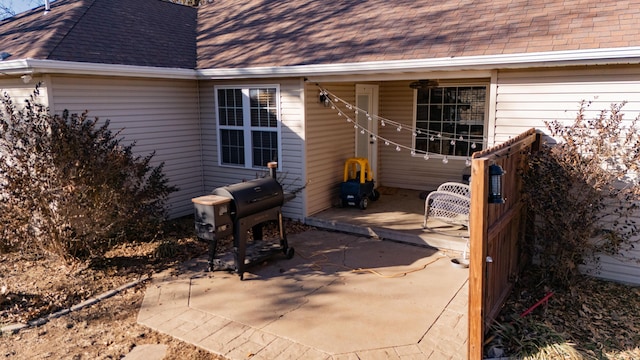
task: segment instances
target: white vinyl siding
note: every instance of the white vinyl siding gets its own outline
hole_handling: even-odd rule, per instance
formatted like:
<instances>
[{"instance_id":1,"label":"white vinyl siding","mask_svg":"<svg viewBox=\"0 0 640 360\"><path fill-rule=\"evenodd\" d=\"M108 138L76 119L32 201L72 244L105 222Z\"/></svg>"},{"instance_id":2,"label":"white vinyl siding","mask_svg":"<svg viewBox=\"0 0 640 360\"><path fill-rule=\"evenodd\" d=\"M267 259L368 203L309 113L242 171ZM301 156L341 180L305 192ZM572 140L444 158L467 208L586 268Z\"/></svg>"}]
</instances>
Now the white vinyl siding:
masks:
<instances>
[{"instance_id":1,"label":"white vinyl siding","mask_svg":"<svg viewBox=\"0 0 640 360\"><path fill-rule=\"evenodd\" d=\"M300 189L305 185L304 172L305 165L304 140L304 114L302 81L296 78L279 80L271 79L267 82L257 80L247 81L201 81L199 85L202 125L203 147L203 157L205 192L209 193L215 188L253 179L267 174L267 169L254 169L239 167L222 166L218 165L219 154L218 131L218 121L215 107L216 97L215 88L235 87L256 88L271 87L275 84L279 89L280 123L280 156L282 160L278 168L278 178L286 192L290 192ZM282 210L286 217L297 220L304 219L304 203L305 189L292 200L286 203Z\"/></svg>"},{"instance_id":2,"label":"white vinyl siding","mask_svg":"<svg viewBox=\"0 0 640 360\"><path fill-rule=\"evenodd\" d=\"M0 96L4 96L6 94L10 96L14 104L19 108L24 104L24 100L28 99L33 93L37 84L40 82L39 95L37 99L38 102L45 105L49 106L48 91L47 84L42 77L36 77L38 76L32 78L26 85L20 77L12 78L6 78L0 79Z\"/></svg>"},{"instance_id":3,"label":"white vinyl siding","mask_svg":"<svg viewBox=\"0 0 640 360\"><path fill-rule=\"evenodd\" d=\"M198 90L196 81L139 79L96 77L53 76L51 80L53 90L53 112L59 114L66 109L71 113L81 113L87 109L89 117L97 117L103 120L110 120L110 130L115 131L123 129L122 133L125 143L135 142L134 151L137 155L145 156L155 151L153 164L165 163L164 170L171 184L179 187L179 191L169 197L169 213L172 218L193 213L192 198L202 195L203 189L200 139L201 135L198 110Z\"/></svg>"},{"instance_id":4,"label":"white vinyl siding","mask_svg":"<svg viewBox=\"0 0 640 360\"><path fill-rule=\"evenodd\" d=\"M337 111L325 106L319 100L319 88L313 84L307 84L306 89L307 106L306 110L307 118L307 163L308 175L307 198L307 211L309 216L334 206L339 198L340 184L343 180L343 169L345 160L354 156L355 150L355 138L353 125L346 122L344 117L338 116ZM350 83L321 84L338 97L352 104L355 104L355 84Z\"/></svg>"},{"instance_id":5,"label":"white vinyl siding","mask_svg":"<svg viewBox=\"0 0 640 360\"><path fill-rule=\"evenodd\" d=\"M629 102L624 108L625 118L630 121L640 113L640 69L636 67L597 67L589 68L581 67L579 68L570 68L529 71L499 71L496 101L495 144L500 143L532 127L546 131L544 121L558 120L570 121L574 120L582 100L590 102L588 117L592 117L602 110L608 109L612 103Z\"/></svg>"},{"instance_id":6,"label":"white vinyl siding","mask_svg":"<svg viewBox=\"0 0 640 360\"><path fill-rule=\"evenodd\" d=\"M495 142L500 143L532 127L536 128L548 134L544 121L560 120L570 124L576 117L580 101L584 100L590 103L586 117L590 119L595 117L600 111L609 109L612 103L629 102L623 107L624 119L630 123L640 112L640 68L634 67L618 66L614 67L584 67L522 71L498 71L495 123ZM583 268L592 274L602 278L631 283L640 284L640 263L631 259L640 259L640 246L626 254L626 261L623 257L600 256L599 269L592 265ZM640 223L640 213L636 220Z\"/></svg>"}]
</instances>

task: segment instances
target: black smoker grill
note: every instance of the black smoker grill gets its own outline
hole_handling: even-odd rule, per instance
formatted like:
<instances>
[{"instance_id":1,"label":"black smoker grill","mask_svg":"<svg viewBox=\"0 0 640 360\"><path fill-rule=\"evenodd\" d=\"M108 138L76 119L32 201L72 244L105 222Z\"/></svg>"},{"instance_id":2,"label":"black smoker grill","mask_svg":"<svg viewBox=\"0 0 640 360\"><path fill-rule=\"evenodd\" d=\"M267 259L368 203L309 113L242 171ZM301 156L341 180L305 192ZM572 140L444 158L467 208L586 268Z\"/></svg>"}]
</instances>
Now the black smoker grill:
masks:
<instances>
[{"instance_id":1,"label":"black smoker grill","mask_svg":"<svg viewBox=\"0 0 640 360\"><path fill-rule=\"evenodd\" d=\"M215 256L218 238L233 234L234 268L242 280L246 268L261 262L282 251L288 260L294 256L294 248L288 247L281 209L284 202L284 195L282 187L277 181L275 175L277 163L269 163L270 177L262 178L218 188L214 190L212 194L192 199L195 209L195 228L199 238L209 242L209 270L214 271ZM263 224L272 221L276 223L279 236L279 244L263 240ZM253 243L248 244L248 229L253 231Z\"/></svg>"}]
</instances>

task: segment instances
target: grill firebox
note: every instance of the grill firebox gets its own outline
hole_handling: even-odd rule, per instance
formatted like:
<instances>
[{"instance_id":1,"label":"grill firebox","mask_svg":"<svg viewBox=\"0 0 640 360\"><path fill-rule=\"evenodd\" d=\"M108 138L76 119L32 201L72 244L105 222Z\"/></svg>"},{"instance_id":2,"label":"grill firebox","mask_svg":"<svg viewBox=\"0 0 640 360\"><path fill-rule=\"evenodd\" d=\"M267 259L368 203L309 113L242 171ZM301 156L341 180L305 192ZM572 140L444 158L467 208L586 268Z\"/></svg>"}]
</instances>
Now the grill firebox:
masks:
<instances>
[{"instance_id":1,"label":"grill firebox","mask_svg":"<svg viewBox=\"0 0 640 360\"><path fill-rule=\"evenodd\" d=\"M192 199L195 209L195 226L198 237L203 240L209 242L209 271L217 270L214 265L216 253L217 242L219 238L233 234L234 270L239 274L242 281L245 269L281 252L289 259L294 256L294 249L288 246L282 213L282 206L284 202L284 195L282 187L277 181L275 175L277 163L269 163L270 177L256 179L215 189L212 194ZM276 222L278 236L277 243L263 239L263 226L269 222ZM254 241L249 245L248 238L248 232L251 228Z\"/></svg>"}]
</instances>

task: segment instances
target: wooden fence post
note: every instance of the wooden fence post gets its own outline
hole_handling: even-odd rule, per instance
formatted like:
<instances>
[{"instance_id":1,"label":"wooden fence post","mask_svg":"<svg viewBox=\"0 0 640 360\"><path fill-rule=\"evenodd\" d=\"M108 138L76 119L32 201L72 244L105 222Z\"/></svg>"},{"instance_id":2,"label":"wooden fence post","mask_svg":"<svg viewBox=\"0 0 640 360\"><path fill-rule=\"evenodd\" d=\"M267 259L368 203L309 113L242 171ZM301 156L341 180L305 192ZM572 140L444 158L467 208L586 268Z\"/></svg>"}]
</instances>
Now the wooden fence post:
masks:
<instances>
[{"instance_id":1,"label":"wooden fence post","mask_svg":"<svg viewBox=\"0 0 640 360\"><path fill-rule=\"evenodd\" d=\"M472 159L472 167L471 176L472 180L470 219L470 256L469 279L469 325L468 360L479 360L483 359L484 325L485 280L487 245L487 222L489 190L489 177L488 172L489 160L485 158Z\"/></svg>"}]
</instances>

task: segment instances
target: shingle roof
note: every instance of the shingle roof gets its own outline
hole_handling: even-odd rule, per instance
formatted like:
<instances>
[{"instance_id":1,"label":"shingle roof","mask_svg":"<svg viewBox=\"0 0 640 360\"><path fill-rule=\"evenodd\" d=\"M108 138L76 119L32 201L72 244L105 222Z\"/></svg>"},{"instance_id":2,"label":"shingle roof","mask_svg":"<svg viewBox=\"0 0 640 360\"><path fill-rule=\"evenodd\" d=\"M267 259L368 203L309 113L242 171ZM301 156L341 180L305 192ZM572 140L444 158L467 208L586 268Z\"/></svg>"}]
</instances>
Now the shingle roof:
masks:
<instances>
[{"instance_id":1,"label":"shingle roof","mask_svg":"<svg viewBox=\"0 0 640 360\"><path fill-rule=\"evenodd\" d=\"M59 0L52 3L50 12L44 16L41 8L7 20L0 23L0 50L13 54L8 60L23 58L29 58L111 64L117 64L195 69L196 43L195 45L197 9L156 0Z\"/></svg>"},{"instance_id":2,"label":"shingle roof","mask_svg":"<svg viewBox=\"0 0 640 360\"><path fill-rule=\"evenodd\" d=\"M374 61L429 59L481 55L491 55L570 50L629 47L640 46L640 0L452 0L439 2L428 0L357 0L323 1L297 0L278 1L268 0L220 0L206 1L197 9L157 0L56 0L49 14L43 15L42 8L0 22L0 50L13 54L8 60L28 58L190 69L209 69L352 63Z\"/></svg>"},{"instance_id":3,"label":"shingle roof","mask_svg":"<svg viewBox=\"0 0 640 360\"><path fill-rule=\"evenodd\" d=\"M455 0L443 1L421 0L356 0L322 1L294 0L283 1L259 0L240 1L230 0L216 0L200 7L198 31L198 68L232 68L363 62L372 61L405 60L569 50L640 46L640 0Z\"/></svg>"}]
</instances>

